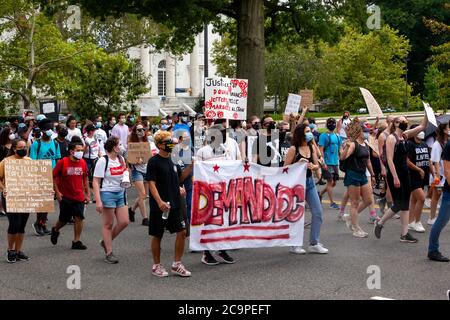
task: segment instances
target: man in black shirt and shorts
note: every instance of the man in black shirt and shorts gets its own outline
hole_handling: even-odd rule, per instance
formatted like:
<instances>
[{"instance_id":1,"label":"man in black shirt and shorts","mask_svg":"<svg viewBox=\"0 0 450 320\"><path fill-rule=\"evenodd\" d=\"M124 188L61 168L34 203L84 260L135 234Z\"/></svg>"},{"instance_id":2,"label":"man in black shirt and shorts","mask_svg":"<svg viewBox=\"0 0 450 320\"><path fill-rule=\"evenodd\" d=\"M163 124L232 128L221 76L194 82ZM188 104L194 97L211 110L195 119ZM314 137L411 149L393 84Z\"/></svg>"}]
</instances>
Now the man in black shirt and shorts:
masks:
<instances>
[{"instance_id":1,"label":"man in black shirt and shorts","mask_svg":"<svg viewBox=\"0 0 450 320\"><path fill-rule=\"evenodd\" d=\"M154 137L159 153L150 159L147 166L147 174L146 179L149 183L150 205L149 228L149 235L152 236L151 247L154 264L152 268L152 274L159 277L167 277L168 273L160 262L160 256L161 250L160 245L165 229L167 229L172 233L177 233L175 245L175 260L172 265L171 270L174 274L184 277L189 277L191 274L184 266L181 261L184 250L186 231L186 226L182 211L180 207L181 196L185 196L185 190L180 188L180 184L192 171L192 163L182 174L180 167L173 162L170 156L174 145L170 132L166 131L160 131ZM168 217L164 220L163 213L169 211Z\"/></svg>"}]
</instances>

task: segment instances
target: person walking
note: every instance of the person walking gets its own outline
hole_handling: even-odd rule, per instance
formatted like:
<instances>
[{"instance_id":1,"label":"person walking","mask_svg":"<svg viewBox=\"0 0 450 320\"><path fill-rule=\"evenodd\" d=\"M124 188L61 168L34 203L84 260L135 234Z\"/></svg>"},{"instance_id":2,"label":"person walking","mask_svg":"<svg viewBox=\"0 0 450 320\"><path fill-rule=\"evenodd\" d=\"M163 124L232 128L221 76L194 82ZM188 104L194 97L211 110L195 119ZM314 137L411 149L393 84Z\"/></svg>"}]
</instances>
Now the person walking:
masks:
<instances>
[{"instance_id":1,"label":"person walking","mask_svg":"<svg viewBox=\"0 0 450 320\"><path fill-rule=\"evenodd\" d=\"M351 122L350 116L350 112L348 111L344 111L343 116L338 122L337 125L337 132L339 133L342 143L347 139L346 128Z\"/></svg>"},{"instance_id":2,"label":"person walking","mask_svg":"<svg viewBox=\"0 0 450 320\"><path fill-rule=\"evenodd\" d=\"M119 114L118 118L119 122L114 126L111 132L112 136L118 137L120 141L121 144L126 151L127 148L128 139L129 131L129 127L125 124L126 122L126 116L123 114Z\"/></svg>"}]
</instances>

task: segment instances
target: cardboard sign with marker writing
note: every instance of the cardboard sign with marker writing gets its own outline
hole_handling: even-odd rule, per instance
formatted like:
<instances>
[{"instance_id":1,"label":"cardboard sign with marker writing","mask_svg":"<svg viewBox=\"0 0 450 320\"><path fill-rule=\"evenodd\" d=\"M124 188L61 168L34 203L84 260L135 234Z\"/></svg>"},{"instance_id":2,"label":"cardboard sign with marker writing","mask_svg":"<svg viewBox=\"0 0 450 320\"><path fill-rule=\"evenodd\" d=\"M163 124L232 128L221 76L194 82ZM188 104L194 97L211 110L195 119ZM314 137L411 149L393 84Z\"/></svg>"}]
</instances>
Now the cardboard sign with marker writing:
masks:
<instances>
[{"instance_id":1,"label":"cardboard sign with marker writing","mask_svg":"<svg viewBox=\"0 0 450 320\"><path fill-rule=\"evenodd\" d=\"M309 108L310 107L314 104L314 90L300 90L299 94L301 97L301 105L299 106L303 107L305 106Z\"/></svg>"},{"instance_id":2,"label":"cardboard sign with marker writing","mask_svg":"<svg viewBox=\"0 0 450 320\"><path fill-rule=\"evenodd\" d=\"M46 212L51 213L55 211L54 206L53 180L52 169L52 164L51 160L25 160L7 160L5 163L5 181L7 193L6 202L7 211L10 213L35 213Z\"/></svg>"},{"instance_id":3,"label":"cardboard sign with marker writing","mask_svg":"<svg viewBox=\"0 0 450 320\"><path fill-rule=\"evenodd\" d=\"M128 146L128 162L131 164L138 164L139 160L142 159L142 162L145 163L151 158L151 153L150 146L148 142L140 142L136 143L129 143Z\"/></svg>"}]
</instances>

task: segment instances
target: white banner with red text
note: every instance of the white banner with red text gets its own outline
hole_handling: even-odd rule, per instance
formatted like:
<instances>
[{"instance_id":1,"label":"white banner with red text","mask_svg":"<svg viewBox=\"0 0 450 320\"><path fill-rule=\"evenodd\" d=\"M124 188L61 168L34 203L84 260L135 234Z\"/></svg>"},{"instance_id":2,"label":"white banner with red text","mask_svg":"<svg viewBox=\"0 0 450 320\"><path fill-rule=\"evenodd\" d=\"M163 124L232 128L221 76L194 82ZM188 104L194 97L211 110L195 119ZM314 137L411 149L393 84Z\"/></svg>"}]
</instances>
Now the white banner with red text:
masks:
<instances>
[{"instance_id":1,"label":"white banner with red text","mask_svg":"<svg viewBox=\"0 0 450 320\"><path fill-rule=\"evenodd\" d=\"M241 161L197 161L194 165L194 180L190 237L190 250L224 250L242 248L249 248L287 246L303 246L305 200L306 165L298 163L284 168L266 167L251 163L245 163Z\"/></svg>"}]
</instances>

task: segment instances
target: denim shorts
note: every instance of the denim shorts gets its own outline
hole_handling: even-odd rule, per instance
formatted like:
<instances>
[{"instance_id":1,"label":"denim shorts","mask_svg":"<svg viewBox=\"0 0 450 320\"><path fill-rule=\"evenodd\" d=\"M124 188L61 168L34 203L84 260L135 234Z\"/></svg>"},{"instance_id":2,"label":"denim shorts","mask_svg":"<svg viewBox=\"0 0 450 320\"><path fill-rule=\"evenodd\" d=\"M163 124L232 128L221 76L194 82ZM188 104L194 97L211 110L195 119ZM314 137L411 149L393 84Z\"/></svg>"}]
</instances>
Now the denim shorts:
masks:
<instances>
[{"instance_id":1,"label":"denim shorts","mask_svg":"<svg viewBox=\"0 0 450 320\"><path fill-rule=\"evenodd\" d=\"M359 172L351 170L347 170L345 175L344 182L344 186L348 187L349 186L354 186L358 187L366 185L368 182L366 172Z\"/></svg>"},{"instance_id":2,"label":"denim shorts","mask_svg":"<svg viewBox=\"0 0 450 320\"><path fill-rule=\"evenodd\" d=\"M119 208L127 205L126 193L125 191L113 192L105 191L101 191L100 194L104 209L105 208Z\"/></svg>"},{"instance_id":3,"label":"denim shorts","mask_svg":"<svg viewBox=\"0 0 450 320\"><path fill-rule=\"evenodd\" d=\"M144 178L145 173L143 173L133 168L131 171L131 178L133 182L138 181L142 181L146 180Z\"/></svg>"}]
</instances>

